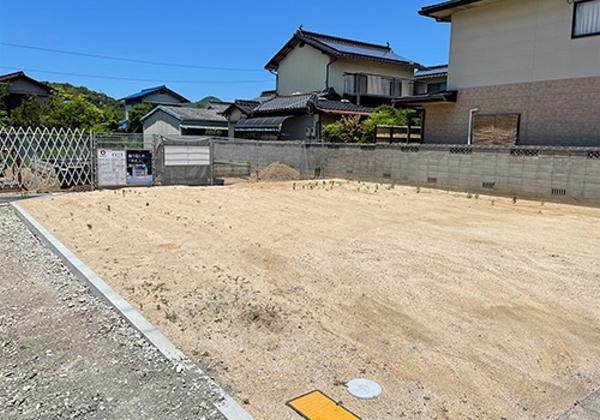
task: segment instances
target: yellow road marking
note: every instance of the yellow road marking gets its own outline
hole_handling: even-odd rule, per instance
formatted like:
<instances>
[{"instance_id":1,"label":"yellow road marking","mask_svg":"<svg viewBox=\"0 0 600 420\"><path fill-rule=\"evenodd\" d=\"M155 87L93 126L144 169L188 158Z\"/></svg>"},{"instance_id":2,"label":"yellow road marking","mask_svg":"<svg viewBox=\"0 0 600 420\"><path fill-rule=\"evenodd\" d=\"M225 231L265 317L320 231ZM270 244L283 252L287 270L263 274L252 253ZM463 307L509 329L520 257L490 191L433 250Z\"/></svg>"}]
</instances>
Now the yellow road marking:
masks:
<instances>
[{"instance_id":1,"label":"yellow road marking","mask_svg":"<svg viewBox=\"0 0 600 420\"><path fill-rule=\"evenodd\" d=\"M289 406L306 419L311 420L359 420L361 419L319 391L314 391L312 392L297 398L287 403L288 407Z\"/></svg>"}]
</instances>

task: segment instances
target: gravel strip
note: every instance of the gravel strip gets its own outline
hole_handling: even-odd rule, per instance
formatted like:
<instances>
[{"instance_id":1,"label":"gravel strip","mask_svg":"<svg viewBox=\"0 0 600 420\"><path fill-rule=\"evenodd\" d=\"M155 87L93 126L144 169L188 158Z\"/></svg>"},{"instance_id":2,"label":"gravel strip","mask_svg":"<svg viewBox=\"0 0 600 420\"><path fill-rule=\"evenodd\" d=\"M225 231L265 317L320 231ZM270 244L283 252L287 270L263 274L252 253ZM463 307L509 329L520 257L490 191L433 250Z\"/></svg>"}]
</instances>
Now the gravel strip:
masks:
<instances>
[{"instance_id":1,"label":"gravel strip","mask_svg":"<svg viewBox=\"0 0 600 420\"><path fill-rule=\"evenodd\" d=\"M213 404L218 398L206 379L185 370L167 360L105 302L91 294L88 288L75 278L55 255L41 245L17 217L10 207L0 206L0 418L38 419L51 418L139 418L224 419Z\"/></svg>"}]
</instances>

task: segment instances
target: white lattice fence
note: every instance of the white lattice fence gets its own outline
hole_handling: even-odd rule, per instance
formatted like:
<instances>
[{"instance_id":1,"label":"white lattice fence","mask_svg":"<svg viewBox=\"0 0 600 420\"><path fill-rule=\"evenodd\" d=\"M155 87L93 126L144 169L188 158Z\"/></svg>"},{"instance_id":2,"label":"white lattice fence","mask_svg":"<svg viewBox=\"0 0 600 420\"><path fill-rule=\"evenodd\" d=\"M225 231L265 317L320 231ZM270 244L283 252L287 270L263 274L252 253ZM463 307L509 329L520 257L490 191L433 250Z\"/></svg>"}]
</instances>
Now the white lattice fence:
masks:
<instances>
[{"instance_id":1,"label":"white lattice fence","mask_svg":"<svg viewBox=\"0 0 600 420\"><path fill-rule=\"evenodd\" d=\"M94 181L93 158L93 138L90 133L79 130L70 129L26 128L0 127L0 190L25 190L33 192L48 192L69 189L91 189Z\"/></svg>"}]
</instances>

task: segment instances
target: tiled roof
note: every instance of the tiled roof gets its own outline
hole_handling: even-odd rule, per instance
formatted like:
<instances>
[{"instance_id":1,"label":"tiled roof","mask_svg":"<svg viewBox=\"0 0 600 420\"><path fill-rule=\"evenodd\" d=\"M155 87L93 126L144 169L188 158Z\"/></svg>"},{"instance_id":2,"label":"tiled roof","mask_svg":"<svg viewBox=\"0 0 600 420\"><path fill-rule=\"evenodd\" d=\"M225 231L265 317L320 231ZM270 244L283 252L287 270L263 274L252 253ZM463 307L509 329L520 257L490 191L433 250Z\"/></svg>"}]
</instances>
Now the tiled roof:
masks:
<instances>
[{"instance_id":1,"label":"tiled roof","mask_svg":"<svg viewBox=\"0 0 600 420\"><path fill-rule=\"evenodd\" d=\"M232 103L231 102L213 101L209 101L206 106L207 109L211 109L215 110L219 113L221 113L227 109Z\"/></svg>"},{"instance_id":2,"label":"tiled roof","mask_svg":"<svg viewBox=\"0 0 600 420\"><path fill-rule=\"evenodd\" d=\"M238 122L235 127L235 131L246 132L280 132L283 123L288 119L294 117L288 115L286 116L264 117L259 117L253 118L243 119Z\"/></svg>"},{"instance_id":3,"label":"tiled roof","mask_svg":"<svg viewBox=\"0 0 600 420\"><path fill-rule=\"evenodd\" d=\"M184 97L176 92L175 92L164 85L160 85L162 86L158 86L141 90L141 91L130 95L120 99L121 100L127 101L135 99L142 98L153 93L162 92L170 94L178 99L182 102L189 102L189 100Z\"/></svg>"},{"instance_id":4,"label":"tiled roof","mask_svg":"<svg viewBox=\"0 0 600 420\"><path fill-rule=\"evenodd\" d=\"M32 83L47 91L49 95L51 90L49 86L28 76L22 71L10 73L8 74L0 75L0 83L4 83L9 82L16 79L25 79L31 83Z\"/></svg>"},{"instance_id":5,"label":"tiled roof","mask_svg":"<svg viewBox=\"0 0 600 420\"><path fill-rule=\"evenodd\" d=\"M307 109L313 98L317 94L313 93L281 96L276 96L260 104L254 111L255 114L261 114L274 112L303 111Z\"/></svg>"},{"instance_id":6,"label":"tiled roof","mask_svg":"<svg viewBox=\"0 0 600 420\"><path fill-rule=\"evenodd\" d=\"M276 70L281 60L300 43L308 44L326 54L336 56L400 64L406 64L421 67L418 63L394 53L389 44L381 45L368 43L360 41L307 31L300 28L286 44L269 62L265 67L269 70Z\"/></svg>"},{"instance_id":7,"label":"tiled roof","mask_svg":"<svg viewBox=\"0 0 600 420\"><path fill-rule=\"evenodd\" d=\"M415 73L415 78L420 79L436 77L443 76L448 74L448 65L444 65L440 66L433 66L428 68L424 70L420 70Z\"/></svg>"},{"instance_id":8,"label":"tiled roof","mask_svg":"<svg viewBox=\"0 0 600 420\"><path fill-rule=\"evenodd\" d=\"M359 114L365 115L374 112L372 108L355 105L349 102L336 100L327 92L314 92L301 94L281 96L277 96L272 99L261 104L253 111L252 116L275 114L294 114L310 112L317 112L354 115Z\"/></svg>"},{"instance_id":9,"label":"tiled roof","mask_svg":"<svg viewBox=\"0 0 600 420\"><path fill-rule=\"evenodd\" d=\"M374 110L373 108L356 105L349 102L329 100L317 100L316 105L317 109L321 111L326 113L355 115L360 114L366 115L371 114Z\"/></svg>"},{"instance_id":10,"label":"tiled roof","mask_svg":"<svg viewBox=\"0 0 600 420\"><path fill-rule=\"evenodd\" d=\"M258 106L259 106L261 102L260 101L246 100L236 100L234 104L244 112L244 113L249 114Z\"/></svg>"},{"instance_id":11,"label":"tiled roof","mask_svg":"<svg viewBox=\"0 0 600 420\"><path fill-rule=\"evenodd\" d=\"M183 107L167 106L159 106L141 118L142 121L146 119L151 115L161 110L176 118L183 123L191 123L197 121L227 122L226 118L220 114L214 109L204 109Z\"/></svg>"}]
</instances>

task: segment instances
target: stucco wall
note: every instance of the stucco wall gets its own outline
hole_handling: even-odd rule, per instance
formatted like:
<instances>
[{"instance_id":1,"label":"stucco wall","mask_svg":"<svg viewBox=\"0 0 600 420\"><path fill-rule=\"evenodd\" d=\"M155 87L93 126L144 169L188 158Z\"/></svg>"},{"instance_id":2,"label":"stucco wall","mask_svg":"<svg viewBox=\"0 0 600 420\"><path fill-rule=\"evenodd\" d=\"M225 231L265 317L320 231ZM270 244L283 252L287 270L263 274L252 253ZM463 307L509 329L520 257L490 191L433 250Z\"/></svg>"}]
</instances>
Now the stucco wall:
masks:
<instances>
[{"instance_id":1,"label":"stucco wall","mask_svg":"<svg viewBox=\"0 0 600 420\"><path fill-rule=\"evenodd\" d=\"M572 29L573 5L565 0L501 0L462 11L453 15L451 41L449 81L449 89L494 85L595 76L600 76L600 36L575 39L571 38Z\"/></svg>"},{"instance_id":2,"label":"stucco wall","mask_svg":"<svg viewBox=\"0 0 600 420\"><path fill-rule=\"evenodd\" d=\"M519 145L559 145L600 147L600 77L573 79L460 89L457 104L435 104L425 105L425 123L424 142L439 144L466 144L468 135L468 114L470 109L479 108L479 114L521 113L520 136Z\"/></svg>"},{"instance_id":3,"label":"stucco wall","mask_svg":"<svg viewBox=\"0 0 600 420\"><path fill-rule=\"evenodd\" d=\"M299 92L307 92L323 90L326 86L326 68L329 61L329 57L309 45L302 47L298 47L293 50L280 62L278 72L278 87L280 95L288 95Z\"/></svg>"},{"instance_id":4,"label":"stucco wall","mask_svg":"<svg viewBox=\"0 0 600 420\"><path fill-rule=\"evenodd\" d=\"M341 59L334 62L330 67L330 86L334 88L340 94L344 93L344 73L361 73L374 74L384 76L388 76L403 79L402 96L408 96L412 95L412 81L414 78L414 68L410 66L401 64L389 64L372 61L361 61L355 60Z\"/></svg>"},{"instance_id":5,"label":"stucco wall","mask_svg":"<svg viewBox=\"0 0 600 420\"><path fill-rule=\"evenodd\" d=\"M302 140L307 139L306 132L306 128L315 128L315 121L318 120L318 116L310 115L300 115L291 118L285 121L282 128L281 134L282 140Z\"/></svg>"},{"instance_id":6,"label":"stucco wall","mask_svg":"<svg viewBox=\"0 0 600 420\"><path fill-rule=\"evenodd\" d=\"M301 92L307 92L323 90L327 87L332 87L340 94L344 94L344 73L367 73L406 79L403 83L403 95L407 96L412 95L412 80L414 76L414 69L410 66L402 64L388 64L365 60L338 59L330 65L329 86L327 86L327 66L330 61L329 56L306 44L303 48L297 47L288 54L279 64L278 77L278 88L280 94L285 95Z\"/></svg>"}]
</instances>

